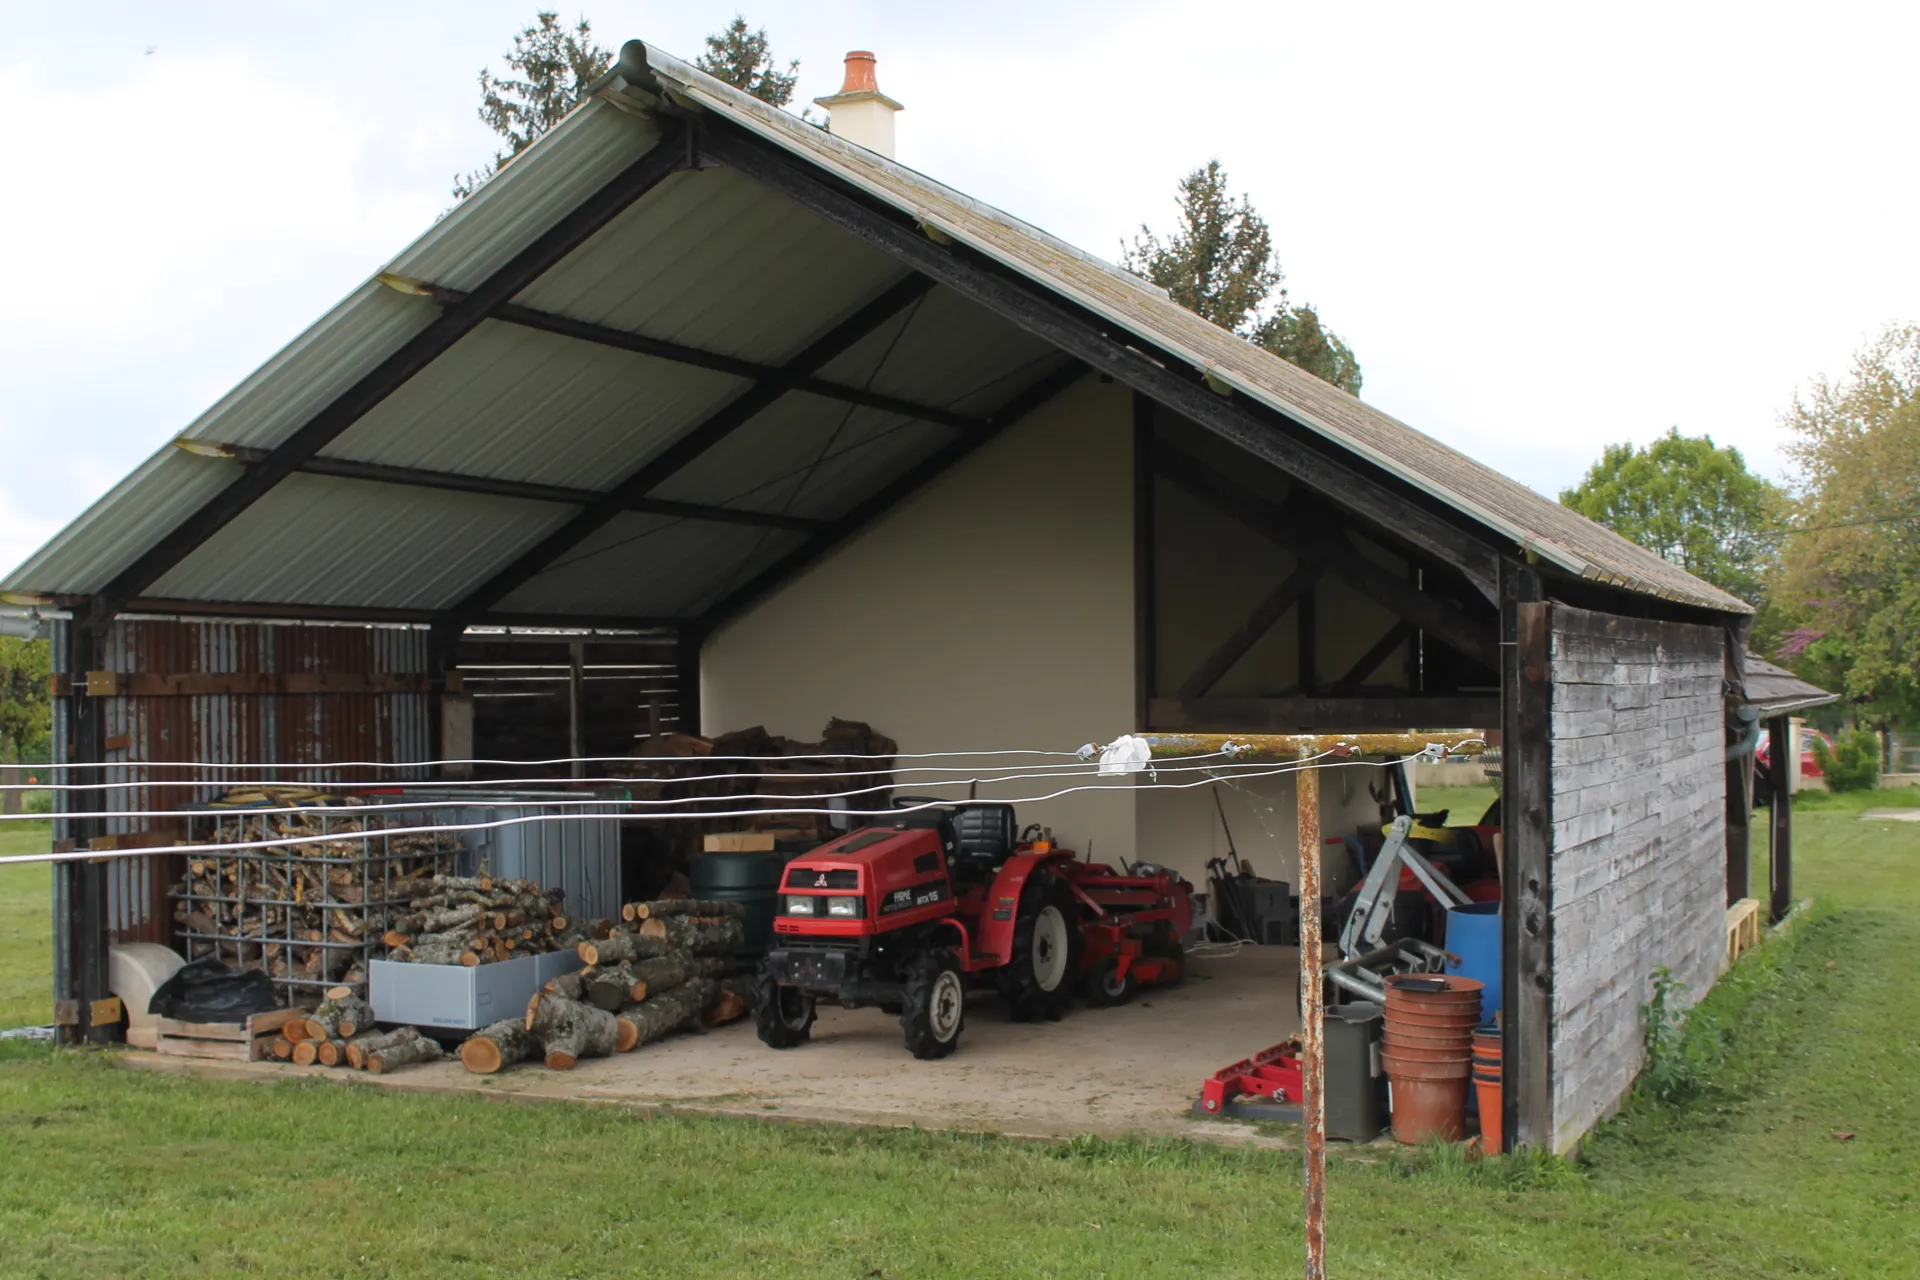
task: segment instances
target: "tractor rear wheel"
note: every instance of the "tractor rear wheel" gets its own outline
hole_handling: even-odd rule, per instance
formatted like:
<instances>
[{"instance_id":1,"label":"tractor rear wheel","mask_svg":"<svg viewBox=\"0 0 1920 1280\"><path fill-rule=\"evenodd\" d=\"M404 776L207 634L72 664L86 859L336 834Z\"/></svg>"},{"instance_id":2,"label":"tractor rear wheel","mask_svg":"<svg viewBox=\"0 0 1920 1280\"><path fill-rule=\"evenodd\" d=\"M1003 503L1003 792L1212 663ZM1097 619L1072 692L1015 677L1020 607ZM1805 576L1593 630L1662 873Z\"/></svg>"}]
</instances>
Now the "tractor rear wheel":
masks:
<instances>
[{"instance_id":1,"label":"tractor rear wheel","mask_svg":"<svg viewBox=\"0 0 1920 1280\"><path fill-rule=\"evenodd\" d=\"M1027 879L1018 903L1010 962L1002 972L1000 986L1014 1021L1060 1020L1065 1010L1070 983L1079 968L1082 940L1080 911L1069 889L1053 873L1042 871Z\"/></svg>"},{"instance_id":2,"label":"tractor rear wheel","mask_svg":"<svg viewBox=\"0 0 1920 1280\"><path fill-rule=\"evenodd\" d=\"M934 949L914 959L906 969L900 1020L907 1049L919 1060L942 1059L955 1051L965 1021L965 988L959 960L950 949Z\"/></svg>"},{"instance_id":3,"label":"tractor rear wheel","mask_svg":"<svg viewBox=\"0 0 1920 1280\"><path fill-rule=\"evenodd\" d=\"M815 998L798 988L777 983L769 967L764 962L755 978L755 1022L759 1038L770 1047L784 1050L808 1042L815 1017Z\"/></svg>"}]
</instances>

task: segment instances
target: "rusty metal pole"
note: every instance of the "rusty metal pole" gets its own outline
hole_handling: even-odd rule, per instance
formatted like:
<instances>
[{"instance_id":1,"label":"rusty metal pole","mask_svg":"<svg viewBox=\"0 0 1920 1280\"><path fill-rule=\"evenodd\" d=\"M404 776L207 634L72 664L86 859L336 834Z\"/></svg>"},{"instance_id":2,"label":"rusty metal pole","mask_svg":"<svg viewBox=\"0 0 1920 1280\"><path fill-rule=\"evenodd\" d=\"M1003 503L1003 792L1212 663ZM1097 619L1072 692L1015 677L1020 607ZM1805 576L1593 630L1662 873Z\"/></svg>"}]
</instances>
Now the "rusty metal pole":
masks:
<instances>
[{"instance_id":1,"label":"rusty metal pole","mask_svg":"<svg viewBox=\"0 0 1920 1280\"><path fill-rule=\"evenodd\" d=\"M1305 1274L1308 1280L1325 1280L1325 1065L1321 885L1321 839L1317 766L1309 764L1297 774L1297 825L1300 874L1300 948L1303 1020L1303 1122L1305 1134Z\"/></svg>"}]
</instances>

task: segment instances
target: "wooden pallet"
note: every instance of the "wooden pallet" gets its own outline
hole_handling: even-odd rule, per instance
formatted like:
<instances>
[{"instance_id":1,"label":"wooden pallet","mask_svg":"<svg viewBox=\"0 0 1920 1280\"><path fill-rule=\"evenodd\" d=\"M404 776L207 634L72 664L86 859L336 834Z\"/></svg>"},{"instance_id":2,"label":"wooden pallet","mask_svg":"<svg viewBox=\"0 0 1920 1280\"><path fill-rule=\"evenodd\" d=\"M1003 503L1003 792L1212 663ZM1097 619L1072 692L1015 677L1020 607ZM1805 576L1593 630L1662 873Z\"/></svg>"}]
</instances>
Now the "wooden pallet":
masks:
<instances>
[{"instance_id":1,"label":"wooden pallet","mask_svg":"<svg viewBox=\"0 0 1920 1280\"><path fill-rule=\"evenodd\" d=\"M305 1018L306 1009L282 1009L250 1016L243 1022L202 1023L182 1021L163 1017L158 1019L156 1049L161 1054L200 1058L242 1061L260 1061L271 1057L271 1046L283 1026L297 1017Z\"/></svg>"},{"instance_id":2,"label":"wooden pallet","mask_svg":"<svg viewBox=\"0 0 1920 1280\"><path fill-rule=\"evenodd\" d=\"M1760 901L1754 898L1744 898L1727 908L1727 960L1730 965L1748 950L1758 945L1761 939L1762 915Z\"/></svg>"}]
</instances>

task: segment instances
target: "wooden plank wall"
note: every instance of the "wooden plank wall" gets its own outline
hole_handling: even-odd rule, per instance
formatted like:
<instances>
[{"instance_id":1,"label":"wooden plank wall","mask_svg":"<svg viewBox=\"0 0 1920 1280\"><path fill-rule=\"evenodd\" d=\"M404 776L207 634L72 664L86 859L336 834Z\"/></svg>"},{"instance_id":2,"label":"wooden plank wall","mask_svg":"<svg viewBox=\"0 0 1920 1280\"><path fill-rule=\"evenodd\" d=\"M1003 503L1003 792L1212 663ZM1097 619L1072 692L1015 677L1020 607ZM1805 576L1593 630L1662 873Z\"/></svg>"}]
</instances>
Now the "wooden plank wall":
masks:
<instances>
[{"instance_id":1,"label":"wooden plank wall","mask_svg":"<svg viewBox=\"0 0 1920 1280\"><path fill-rule=\"evenodd\" d=\"M1595 613L1555 604L1551 616L1551 810L1553 849L1550 886L1553 972L1552 1129L1554 1148L1565 1151L1622 1101L1641 1063L1641 1006L1650 994L1653 969L1666 965L1696 999L1716 981L1724 961L1725 873L1723 630Z\"/></svg>"}]
</instances>

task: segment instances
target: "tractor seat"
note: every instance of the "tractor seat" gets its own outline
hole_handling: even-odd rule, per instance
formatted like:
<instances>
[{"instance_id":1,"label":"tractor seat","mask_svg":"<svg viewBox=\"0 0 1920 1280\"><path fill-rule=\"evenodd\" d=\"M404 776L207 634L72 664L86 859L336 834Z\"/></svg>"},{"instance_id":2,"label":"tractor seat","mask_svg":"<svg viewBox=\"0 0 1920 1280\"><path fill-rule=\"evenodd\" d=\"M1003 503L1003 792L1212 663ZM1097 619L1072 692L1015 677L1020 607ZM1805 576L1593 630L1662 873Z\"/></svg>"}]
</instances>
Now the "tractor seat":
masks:
<instances>
[{"instance_id":1,"label":"tractor seat","mask_svg":"<svg viewBox=\"0 0 1920 1280\"><path fill-rule=\"evenodd\" d=\"M953 825L958 845L955 861L957 874L967 872L984 875L998 869L1012 855L1017 838L1014 808L1008 803L970 802L956 805L953 811Z\"/></svg>"}]
</instances>

